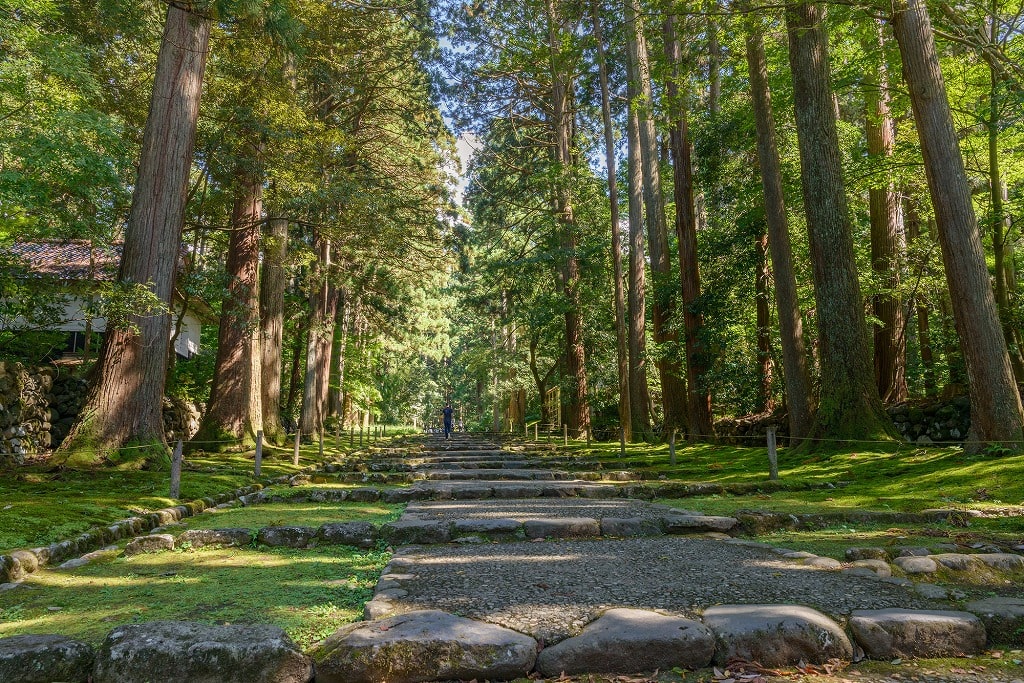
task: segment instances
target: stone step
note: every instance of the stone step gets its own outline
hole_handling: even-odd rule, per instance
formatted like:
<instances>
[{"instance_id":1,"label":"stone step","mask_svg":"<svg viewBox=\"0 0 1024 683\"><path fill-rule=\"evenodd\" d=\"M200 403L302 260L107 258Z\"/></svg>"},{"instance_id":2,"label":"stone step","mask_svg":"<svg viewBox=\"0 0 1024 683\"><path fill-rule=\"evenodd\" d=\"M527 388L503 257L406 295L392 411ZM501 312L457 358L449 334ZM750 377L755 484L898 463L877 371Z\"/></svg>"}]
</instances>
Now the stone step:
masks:
<instances>
[{"instance_id":1,"label":"stone step","mask_svg":"<svg viewBox=\"0 0 1024 683\"><path fill-rule=\"evenodd\" d=\"M469 449L462 448L440 449L424 449L419 453L420 457L498 457L513 454L502 449L493 447L489 448ZM520 458L523 454L518 454Z\"/></svg>"},{"instance_id":2,"label":"stone step","mask_svg":"<svg viewBox=\"0 0 1024 683\"><path fill-rule=\"evenodd\" d=\"M490 481L540 481L571 480L575 478L569 473L549 470L533 469L509 469L463 469L423 470L427 480L432 481L448 480L455 481L485 480Z\"/></svg>"},{"instance_id":3,"label":"stone step","mask_svg":"<svg viewBox=\"0 0 1024 683\"><path fill-rule=\"evenodd\" d=\"M439 470L488 469L529 469L535 467L543 468L547 466L541 461L529 461L518 459L508 459L504 460L494 459L484 460L464 459L453 460L443 459L424 459L411 466L415 469L420 470L426 469Z\"/></svg>"}]
</instances>

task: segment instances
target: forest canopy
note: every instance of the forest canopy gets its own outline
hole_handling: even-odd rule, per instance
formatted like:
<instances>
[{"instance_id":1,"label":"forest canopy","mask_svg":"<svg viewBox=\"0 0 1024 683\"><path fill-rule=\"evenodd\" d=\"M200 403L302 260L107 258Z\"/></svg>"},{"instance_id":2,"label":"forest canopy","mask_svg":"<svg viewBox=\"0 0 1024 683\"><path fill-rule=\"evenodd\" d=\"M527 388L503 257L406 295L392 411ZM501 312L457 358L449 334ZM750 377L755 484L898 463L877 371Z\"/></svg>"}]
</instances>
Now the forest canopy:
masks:
<instances>
[{"instance_id":1,"label":"forest canopy","mask_svg":"<svg viewBox=\"0 0 1024 683\"><path fill-rule=\"evenodd\" d=\"M158 462L168 450L161 411L165 394L204 406L191 448L208 450L267 440L382 424L432 425L448 401L466 428L524 433L537 425L576 438L714 441L736 419L754 416L804 448L904 438L891 419L892 406L968 397L972 430L956 438L970 450L1024 446L1020 211L1024 204L1022 22L1021 0L868 3L635 0L434 0L220 0L173 4L151 0L0 0L0 302L0 357L36 365L60 357L64 339L45 323L59 318L71 284L37 276L10 248L16 243L83 244L87 254L118 244L117 276L73 291L83 301L84 346L72 346L75 372L89 379L89 399L56 455L67 466L106 463L130 443ZM173 344L191 310L205 320L199 355L180 359Z\"/></svg>"}]
</instances>

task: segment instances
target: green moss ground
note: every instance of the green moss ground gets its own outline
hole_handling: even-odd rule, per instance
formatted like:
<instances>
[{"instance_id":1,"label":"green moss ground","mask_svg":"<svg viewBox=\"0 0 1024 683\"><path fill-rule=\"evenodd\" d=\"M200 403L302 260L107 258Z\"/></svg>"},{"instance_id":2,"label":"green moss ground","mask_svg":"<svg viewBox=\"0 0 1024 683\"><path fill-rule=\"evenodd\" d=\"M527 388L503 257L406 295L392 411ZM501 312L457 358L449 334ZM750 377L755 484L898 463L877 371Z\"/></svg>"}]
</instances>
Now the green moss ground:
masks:
<instances>
[{"instance_id":1,"label":"green moss ground","mask_svg":"<svg viewBox=\"0 0 1024 683\"><path fill-rule=\"evenodd\" d=\"M758 498L756 507L789 512L826 512L844 508L860 510L895 511L917 511L929 508L968 505L982 509L1024 505L1024 455L1006 456L968 456L959 448L917 448L908 445L883 451L876 446L874 450L856 450L800 456L787 449L779 450L780 482L791 487L835 483L838 488L784 491ZM646 481L693 482L711 482L725 484L750 484L768 481L767 448L706 445L683 446L677 449L677 465L670 465L667 445L630 444L625 459L618 456L618 444L572 444L566 451L587 460L598 460L604 470L628 470L637 472ZM743 507L751 507L748 496L734 502Z\"/></svg>"},{"instance_id":2,"label":"green moss ground","mask_svg":"<svg viewBox=\"0 0 1024 683\"><path fill-rule=\"evenodd\" d=\"M197 454L186 457L179 500L169 498L169 471L157 471L104 469L48 471L45 465L24 467L0 472L0 552L43 545L74 536L94 526L109 524L126 517L225 492L255 483L253 476L253 453ZM263 480L291 473L320 461L316 447L305 447L301 450L299 467L293 466L290 449L266 449L262 467ZM338 455L340 451L327 451L328 456Z\"/></svg>"},{"instance_id":3,"label":"green moss ground","mask_svg":"<svg viewBox=\"0 0 1024 683\"><path fill-rule=\"evenodd\" d=\"M127 558L114 556L71 571L42 570L29 576L21 587L0 594L0 637L34 633L58 633L98 644L111 629L122 624L163 619L197 621L218 624L243 623L269 623L281 627L303 648L362 616L362 605L372 597L372 589L391 554L379 551L361 551L337 546L302 550L254 548L211 548L157 553Z\"/></svg>"},{"instance_id":4,"label":"green moss ground","mask_svg":"<svg viewBox=\"0 0 1024 683\"><path fill-rule=\"evenodd\" d=\"M326 523L342 521L365 521L380 524L397 520L405 506L398 505L348 503L278 503L220 510L213 510L182 521L189 529L236 528L248 528L252 530L267 526L295 525L316 527Z\"/></svg>"}]
</instances>

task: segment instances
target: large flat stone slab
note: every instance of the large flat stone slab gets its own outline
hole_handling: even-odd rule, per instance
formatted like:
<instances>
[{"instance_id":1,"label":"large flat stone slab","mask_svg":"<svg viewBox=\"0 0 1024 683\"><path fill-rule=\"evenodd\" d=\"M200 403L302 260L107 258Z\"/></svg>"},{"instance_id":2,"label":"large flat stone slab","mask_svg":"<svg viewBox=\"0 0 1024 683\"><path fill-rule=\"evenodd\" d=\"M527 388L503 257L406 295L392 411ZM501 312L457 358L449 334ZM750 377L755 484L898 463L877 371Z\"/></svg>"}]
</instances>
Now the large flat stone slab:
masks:
<instances>
[{"instance_id":1,"label":"large flat stone slab","mask_svg":"<svg viewBox=\"0 0 1024 683\"><path fill-rule=\"evenodd\" d=\"M586 627L580 635L543 649L538 657L537 668L543 676L556 677L563 673L568 675L585 674L637 673L681 667L691 669L704 667L711 661L715 646L714 634L700 622L662 615L652 611L620 608L610 610Z\"/></svg>"},{"instance_id":2,"label":"large flat stone slab","mask_svg":"<svg viewBox=\"0 0 1024 683\"><path fill-rule=\"evenodd\" d=\"M187 544L194 548L213 545L230 546L245 546L252 542L252 532L246 528L225 528L223 529L198 529L188 530L179 535L176 542L179 546Z\"/></svg>"},{"instance_id":3,"label":"large flat stone slab","mask_svg":"<svg viewBox=\"0 0 1024 683\"><path fill-rule=\"evenodd\" d=\"M374 547L379 536L378 530L371 522L346 522L328 523L321 526L317 531L316 537L319 542L332 545L346 545L366 549Z\"/></svg>"},{"instance_id":4,"label":"large flat stone slab","mask_svg":"<svg viewBox=\"0 0 1024 683\"><path fill-rule=\"evenodd\" d=\"M143 624L121 626L113 630L107 637L97 655L93 683L135 683L158 680L162 683L307 683L313 679L312 662L279 627L267 625L239 625L217 626L188 622L155 621Z\"/></svg>"},{"instance_id":5,"label":"large flat stone slab","mask_svg":"<svg viewBox=\"0 0 1024 683\"><path fill-rule=\"evenodd\" d=\"M984 623L989 640L994 644L1015 646L1019 648L1024 644L1024 598L1000 597L992 597L970 602L966 606L966 610L978 616Z\"/></svg>"},{"instance_id":6,"label":"large flat stone slab","mask_svg":"<svg viewBox=\"0 0 1024 683\"><path fill-rule=\"evenodd\" d=\"M601 536L601 524L595 519L583 517L567 517L565 518L533 519L525 521L524 526L526 537L530 539L555 538L584 538Z\"/></svg>"},{"instance_id":7,"label":"large flat stone slab","mask_svg":"<svg viewBox=\"0 0 1024 683\"><path fill-rule=\"evenodd\" d=\"M882 610L857 610L851 615L850 627L855 639L869 657L879 659L890 659L894 657L939 657L971 655L984 651L986 642L986 635L984 626L978 617L968 612L920 610L886 609Z\"/></svg>"},{"instance_id":8,"label":"large flat stone slab","mask_svg":"<svg viewBox=\"0 0 1024 683\"><path fill-rule=\"evenodd\" d=\"M663 525L667 534L681 534L711 532L726 532L732 529L738 524L738 520L732 517L695 515L669 515L664 518Z\"/></svg>"},{"instance_id":9,"label":"large flat stone slab","mask_svg":"<svg viewBox=\"0 0 1024 683\"><path fill-rule=\"evenodd\" d=\"M526 676L533 667L537 654L537 643L531 638L504 628L459 617L438 610L426 610L402 614L378 621L359 623L343 628L316 646L312 653L316 663L317 683L416 683L424 681L470 680L509 680Z\"/></svg>"},{"instance_id":10,"label":"large flat stone slab","mask_svg":"<svg viewBox=\"0 0 1024 683\"><path fill-rule=\"evenodd\" d=\"M175 541L173 536L169 534L152 534L145 536L141 536L130 541L126 546L124 550L124 556L130 557L135 555L170 550L174 549Z\"/></svg>"},{"instance_id":11,"label":"large flat stone slab","mask_svg":"<svg viewBox=\"0 0 1024 683\"><path fill-rule=\"evenodd\" d=\"M84 643L59 635L21 635L0 639L0 681L26 683L50 683L54 681L66 681L70 683L85 683L91 675L95 653L92 647Z\"/></svg>"},{"instance_id":12,"label":"large flat stone slab","mask_svg":"<svg viewBox=\"0 0 1024 683\"><path fill-rule=\"evenodd\" d=\"M600 521L602 536L619 537L657 536L663 533L661 526L658 520L635 517L630 518L610 517L602 517Z\"/></svg>"},{"instance_id":13,"label":"large flat stone slab","mask_svg":"<svg viewBox=\"0 0 1024 683\"><path fill-rule=\"evenodd\" d=\"M704 613L704 623L714 632L717 643L715 662L723 665L735 657L758 662L765 666L787 666L803 661L811 663L824 663L833 658L848 660L852 657L852 645L841 627L825 615L811 608L795 605L723 605L707 609Z\"/></svg>"},{"instance_id":14,"label":"large flat stone slab","mask_svg":"<svg viewBox=\"0 0 1024 683\"><path fill-rule=\"evenodd\" d=\"M257 542L264 545L274 547L303 548L309 547L315 540L317 533L317 528L302 526L269 526L259 529L257 536Z\"/></svg>"},{"instance_id":15,"label":"large flat stone slab","mask_svg":"<svg viewBox=\"0 0 1024 683\"><path fill-rule=\"evenodd\" d=\"M380 530L381 536L391 544L423 544L446 543L451 540L451 523L444 521L400 520L382 526Z\"/></svg>"}]
</instances>

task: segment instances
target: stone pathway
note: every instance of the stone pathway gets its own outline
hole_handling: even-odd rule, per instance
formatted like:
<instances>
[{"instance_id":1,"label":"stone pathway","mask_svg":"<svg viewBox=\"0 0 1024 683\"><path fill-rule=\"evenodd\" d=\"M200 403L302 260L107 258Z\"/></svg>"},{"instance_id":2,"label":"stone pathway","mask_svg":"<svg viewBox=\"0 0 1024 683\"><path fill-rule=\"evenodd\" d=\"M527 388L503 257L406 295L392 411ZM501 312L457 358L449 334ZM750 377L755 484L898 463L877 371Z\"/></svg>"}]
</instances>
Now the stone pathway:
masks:
<instances>
[{"instance_id":1,"label":"stone pathway","mask_svg":"<svg viewBox=\"0 0 1024 683\"><path fill-rule=\"evenodd\" d=\"M624 498L622 486L573 478L542 458L496 449L493 444L458 436L451 443L432 438L404 461L424 478L412 485L404 517L380 531L398 548L364 614L367 621L341 630L315 652L319 680L384 680L418 680L432 669L439 676L485 679L524 676L531 671L544 675L634 673L678 666L699 667L740 657L771 667L861 657L942 656L979 653L986 647L985 622L995 625L999 619L957 610L944 589L891 577L891 564L873 557L847 563L726 536L738 521ZM541 653L536 659L491 661L481 651L510 653L525 634ZM477 663L476 668L451 670L454 648ZM352 672L356 660L366 664L361 675ZM489 645L476 652L476 635ZM1020 617L1024 616L1024 601L1016 601Z\"/></svg>"},{"instance_id":2,"label":"stone pathway","mask_svg":"<svg viewBox=\"0 0 1024 683\"><path fill-rule=\"evenodd\" d=\"M938 570L988 572L1018 580L1024 575L1024 555L989 550L970 555L906 548L896 558L872 547L847 552L847 563L731 536L771 521L751 514L723 518L646 502L650 489L598 471L583 460L514 450L464 434L447 441L429 437L418 446L384 448L365 460L327 466L328 473L346 481L408 484L399 488L311 488L308 500L408 502L400 520L378 527L366 522L331 522L318 528L273 526L256 531L260 543L298 548L335 543L370 548L383 539L396 548L361 621L338 631L304 654L277 628L258 625L216 626L161 622L115 628L99 651L59 636L21 636L0 640L0 680L84 680L90 670L96 681L133 681L158 668L170 680L266 681L400 683L449 680L563 679L563 675L636 682L636 674L716 666L726 673L714 679L764 683L769 669L816 663L828 668L865 658L889 661L906 658L975 655L994 643L1024 647L1024 592L959 604L960 595L935 585L891 577L893 570L912 577ZM246 544L254 529L218 529L142 535L127 545L125 554L189 544ZM910 677L922 681L959 680L1024 683L1022 676ZM280 494L259 490L238 499L247 506L275 501ZM849 680L901 683L906 679L863 676ZM292 484L312 484L310 475L298 475Z\"/></svg>"}]
</instances>

